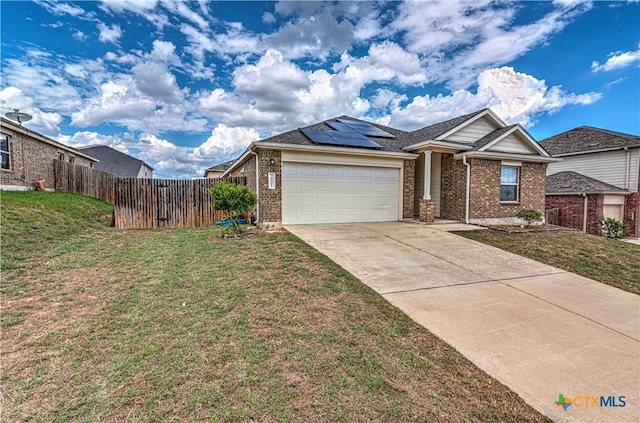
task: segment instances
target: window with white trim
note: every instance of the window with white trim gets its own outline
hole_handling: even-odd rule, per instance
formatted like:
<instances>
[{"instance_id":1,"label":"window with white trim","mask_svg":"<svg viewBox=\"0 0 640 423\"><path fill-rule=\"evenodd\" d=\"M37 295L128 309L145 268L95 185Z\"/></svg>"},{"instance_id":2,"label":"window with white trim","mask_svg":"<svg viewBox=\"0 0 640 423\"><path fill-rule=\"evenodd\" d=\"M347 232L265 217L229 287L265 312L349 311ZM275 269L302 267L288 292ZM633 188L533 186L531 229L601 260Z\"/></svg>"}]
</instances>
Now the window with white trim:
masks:
<instances>
[{"instance_id":1,"label":"window with white trim","mask_svg":"<svg viewBox=\"0 0 640 423\"><path fill-rule=\"evenodd\" d=\"M519 198L518 199L519 189L519 167L515 166L501 166L501 174L500 197L500 202L517 202Z\"/></svg>"},{"instance_id":2,"label":"window with white trim","mask_svg":"<svg viewBox=\"0 0 640 423\"><path fill-rule=\"evenodd\" d=\"M0 145L1 165L1 169L10 170L11 168L10 145L8 136L4 134L0 134Z\"/></svg>"}]
</instances>

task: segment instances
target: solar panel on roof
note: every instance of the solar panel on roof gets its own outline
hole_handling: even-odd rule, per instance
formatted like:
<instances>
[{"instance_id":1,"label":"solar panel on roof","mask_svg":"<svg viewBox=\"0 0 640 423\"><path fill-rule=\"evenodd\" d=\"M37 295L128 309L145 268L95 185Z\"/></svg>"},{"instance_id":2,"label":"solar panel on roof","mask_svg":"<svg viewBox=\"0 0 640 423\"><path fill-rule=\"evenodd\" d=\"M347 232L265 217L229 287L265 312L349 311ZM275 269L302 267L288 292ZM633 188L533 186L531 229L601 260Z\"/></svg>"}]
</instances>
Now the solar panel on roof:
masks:
<instances>
[{"instance_id":1,"label":"solar panel on roof","mask_svg":"<svg viewBox=\"0 0 640 423\"><path fill-rule=\"evenodd\" d=\"M375 148L382 148L381 145L363 135L356 132L329 131L328 131L330 135L333 138L340 144L346 146L358 147Z\"/></svg>"},{"instance_id":2,"label":"solar panel on roof","mask_svg":"<svg viewBox=\"0 0 640 423\"><path fill-rule=\"evenodd\" d=\"M314 143L323 144L331 144L335 145L339 143L323 130L313 129L300 129L302 133Z\"/></svg>"},{"instance_id":3,"label":"solar panel on roof","mask_svg":"<svg viewBox=\"0 0 640 423\"><path fill-rule=\"evenodd\" d=\"M326 121L325 123L330 126L334 129L338 131L350 132L354 132L357 130L343 123L334 121Z\"/></svg>"},{"instance_id":4,"label":"solar panel on roof","mask_svg":"<svg viewBox=\"0 0 640 423\"><path fill-rule=\"evenodd\" d=\"M352 147L377 148L382 148L382 146L364 135L353 130L346 130L342 131L338 130L330 130L308 129L299 129L306 137L314 143L318 144L347 146Z\"/></svg>"},{"instance_id":5,"label":"solar panel on roof","mask_svg":"<svg viewBox=\"0 0 640 423\"><path fill-rule=\"evenodd\" d=\"M385 138L396 138L396 136L385 131L369 123L360 121L356 121L347 119L338 119L338 121L342 123L356 131L364 135Z\"/></svg>"}]
</instances>

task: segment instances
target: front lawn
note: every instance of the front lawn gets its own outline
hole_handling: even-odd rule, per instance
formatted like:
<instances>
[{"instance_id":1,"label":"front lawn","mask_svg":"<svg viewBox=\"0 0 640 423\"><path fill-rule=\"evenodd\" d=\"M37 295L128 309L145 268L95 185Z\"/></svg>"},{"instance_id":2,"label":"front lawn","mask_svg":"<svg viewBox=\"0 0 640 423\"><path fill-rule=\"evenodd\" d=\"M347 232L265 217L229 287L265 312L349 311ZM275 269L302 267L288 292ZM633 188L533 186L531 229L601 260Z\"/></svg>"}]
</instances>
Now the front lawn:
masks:
<instances>
[{"instance_id":1,"label":"front lawn","mask_svg":"<svg viewBox=\"0 0 640 423\"><path fill-rule=\"evenodd\" d=\"M56 219L68 223L66 232L53 221L43 225L21 221L23 215L35 222L38 215L49 216L48 206L58 194L40 193L29 198L30 207L2 194L2 236L28 240L29 246L17 247L14 240L8 240L11 266L2 270L2 372L0 380L3 390L2 419L6 421L180 421L384 421L503 422L548 421L507 388L471 364L462 355L418 325L334 263L287 232L263 233L241 240L221 240L217 229L122 231L86 223L70 224L74 218L56 214ZM92 222L109 210L90 199L74 195L72 207L98 208ZM61 231L54 243L49 230ZM27 236L15 229L24 226Z\"/></svg>"},{"instance_id":2,"label":"front lawn","mask_svg":"<svg viewBox=\"0 0 640 423\"><path fill-rule=\"evenodd\" d=\"M640 294L640 246L620 241L587 234L574 232L536 233L515 233L511 234L494 230L482 230L480 231L459 231L455 233L464 237L485 243L507 251L581 275L636 294Z\"/></svg>"}]
</instances>

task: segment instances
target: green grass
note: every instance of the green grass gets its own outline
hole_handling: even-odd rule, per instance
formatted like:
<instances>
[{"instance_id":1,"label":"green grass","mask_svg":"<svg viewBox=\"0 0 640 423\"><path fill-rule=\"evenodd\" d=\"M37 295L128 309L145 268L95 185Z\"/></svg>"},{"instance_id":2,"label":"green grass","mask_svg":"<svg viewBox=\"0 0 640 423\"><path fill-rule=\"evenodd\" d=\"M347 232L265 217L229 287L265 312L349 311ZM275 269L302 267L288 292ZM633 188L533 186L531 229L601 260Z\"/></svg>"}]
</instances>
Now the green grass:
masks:
<instances>
[{"instance_id":1,"label":"green grass","mask_svg":"<svg viewBox=\"0 0 640 423\"><path fill-rule=\"evenodd\" d=\"M538 233L518 233L510 234L493 230L483 230L481 231L460 231L455 233L464 237L485 243L522 256L587 277L636 294L640 294L640 246L620 241L582 233L570 232Z\"/></svg>"},{"instance_id":2,"label":"green grass","mask_svg":"<svg viewBox=\"0 0 640 423\"><path fill-rule=\"evenodd\" d=\"M110 222L113 209L111 204L98 200L66 193L52 193L32 191L22 192L0 191L0 217L2 225L1 241L2 251L0 267L6 269L15 266L17 262L23 262L35 259L43 259L81 248L88 240L77 236L89 230L105 226Z\"/></svg>"},{"instance_id":3,"label":"green grass","mask_svg":"<svg viewBox=\"0 0 640 423\"><path fill-rule=\"evenodd\" d=\"M60 215L66 229L50 224L27 237L14 231L24 213L16 213L15 207L27 212L29 199L3 196L3 215L2 236L6 237L5 229L37 244L21 258L14 258L14 267L2 269L2 326L3 364L0 382L13 399L3 403L3 418L9 421L213 421L390 421L503 422L548 421L503 385L489 377L448 345L425 330L323 255L287 232L261 233L241 240L222 240L217 229L121 231L90 223L110 208L83 197L61 195L81 210L95 207L93 217ZM33 207L48 216L48 201L58 204L58 193L35 197ZM46 253L53 241L59 254ZM54 241L49 229L59 232ZM33 260L43 253L47 259Z\"/></svg>"}]
</instances>

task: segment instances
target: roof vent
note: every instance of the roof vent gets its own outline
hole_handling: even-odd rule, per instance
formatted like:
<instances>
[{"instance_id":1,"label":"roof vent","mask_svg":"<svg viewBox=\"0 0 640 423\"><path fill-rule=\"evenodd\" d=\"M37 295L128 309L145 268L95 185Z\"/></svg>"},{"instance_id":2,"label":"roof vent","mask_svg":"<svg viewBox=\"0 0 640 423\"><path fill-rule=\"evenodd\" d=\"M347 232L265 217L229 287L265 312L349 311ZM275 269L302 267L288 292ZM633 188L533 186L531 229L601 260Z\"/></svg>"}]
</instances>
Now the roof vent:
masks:
<instances>
[{"instance_id":1,"label":"roof vent","mask_svg":"<svg viewBox=\"0 0 640 423\"><path fill-rule=\"evenodd\" d=\"M591 143L586 146L590 147L595 147L600 145L600 143L598 142L593 142L595 143Z\"/></svg>"}]
</instances>

